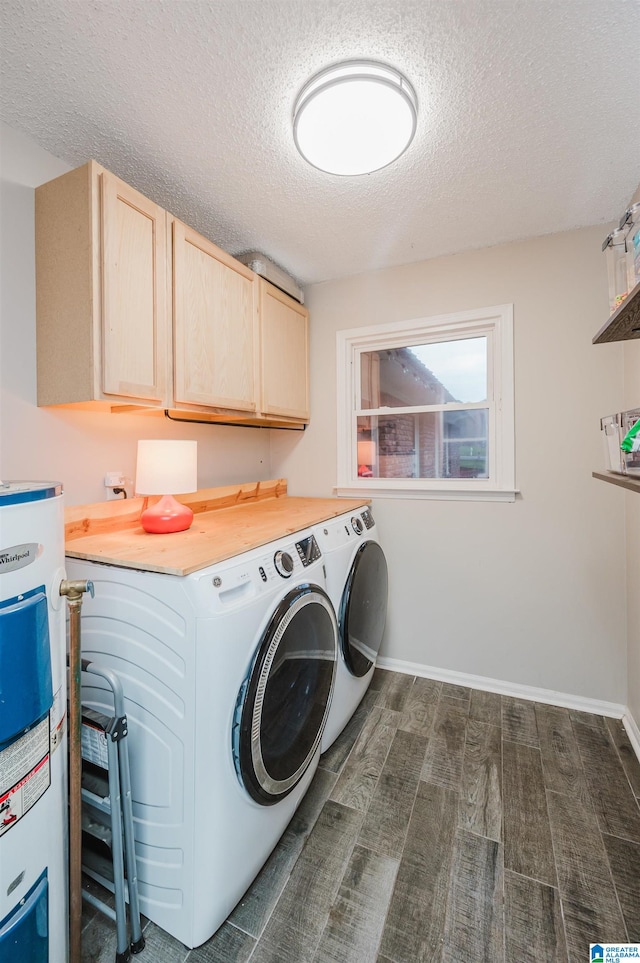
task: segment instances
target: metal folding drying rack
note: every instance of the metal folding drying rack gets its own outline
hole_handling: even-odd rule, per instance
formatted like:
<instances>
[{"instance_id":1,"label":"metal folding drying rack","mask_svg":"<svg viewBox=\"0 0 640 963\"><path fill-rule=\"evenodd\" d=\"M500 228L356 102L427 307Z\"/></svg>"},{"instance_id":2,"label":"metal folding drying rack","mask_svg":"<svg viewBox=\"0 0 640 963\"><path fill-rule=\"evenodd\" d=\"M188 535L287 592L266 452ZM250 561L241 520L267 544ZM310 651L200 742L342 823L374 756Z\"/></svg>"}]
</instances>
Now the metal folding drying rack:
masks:
<instances>
[{"instance_id":1,"label":"metal folding drying rack","mask_svg":"<svg viewBox=\"0 0 640 963\"><path fill-rule=\"evenodd\" d=\"M115 672L89 660L82 659L82 671L97 676L106 681L112 693L114 714L110 716L82 705L82 871L115 895L115 909L94 894L83 888L82 898L116 923L117 939L116 963L128 963L132 954L140 953L146 944L141 927L137 882L126 718L122 686ZM130 939L127 924L127 902L129 907Z\"/></svg>"}]
</instances>

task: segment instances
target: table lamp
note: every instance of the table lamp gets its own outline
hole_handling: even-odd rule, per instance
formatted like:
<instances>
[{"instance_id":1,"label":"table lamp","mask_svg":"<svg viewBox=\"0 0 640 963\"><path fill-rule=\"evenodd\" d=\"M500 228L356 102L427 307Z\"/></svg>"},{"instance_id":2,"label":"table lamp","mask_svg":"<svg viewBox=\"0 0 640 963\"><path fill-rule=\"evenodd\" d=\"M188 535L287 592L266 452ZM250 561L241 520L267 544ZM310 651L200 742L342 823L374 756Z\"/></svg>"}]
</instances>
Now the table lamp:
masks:
<instances>
[{"instance_id":1,"label":"table lamp","mask_svg":"<svg viewBox=\"0 0 640 963\"><path fill-rule=\"evenodd\" d=\"M376 456L376 446L374 441L370 440L362 440L357 442L358 477L372 477L373 474L372 469Z\"/></svg>"},{"instance_id":2,"label":"table lamp","mask_svg":"<svg viewBox=\"0 0 640 963\"><path fill-rule=\"evenodd\" d=\"M144 511L141 516L142 528L149 533L173 533L187 530L193 522L193 510L174 499L174 494L197 491L197 442L176 440L138 440L135 494L148 495L161 495L159 502Z\"/></svg>"}]
</instances>

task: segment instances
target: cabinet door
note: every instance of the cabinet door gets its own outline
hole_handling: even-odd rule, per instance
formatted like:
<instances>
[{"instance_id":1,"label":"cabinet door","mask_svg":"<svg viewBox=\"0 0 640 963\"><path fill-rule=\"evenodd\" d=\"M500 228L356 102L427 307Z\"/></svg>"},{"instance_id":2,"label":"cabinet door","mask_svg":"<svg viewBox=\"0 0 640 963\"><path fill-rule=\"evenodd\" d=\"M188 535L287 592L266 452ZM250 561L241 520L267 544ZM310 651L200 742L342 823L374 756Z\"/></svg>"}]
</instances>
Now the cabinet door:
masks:
<instances>
[{"instance_id":1,"label":"cabinet door","mask_svg":"<svg viewBox=\"0 0 640 963\"><path fill-rule=\"evenodd\" d=\"M107 171L99 175L101 190L102 296L102 385L104 394L162 403L166 397L169 336L167 296L167 253L166 212Z\"/></svg>"},{"instance_id":2,"label":"cabinet door","mask_svg":"<svg viewBox=\"0 0 640 963\"><path fill-rule=\"evenodd\" d=\"M307 421L309 416L308 339L308 312L304 307L273 286L260 279L260 309L262 358L262 412L266 415L278 415Z\"/></svg>"},{"instance_id":3,"label":"cabinet door","mask_svg":"<svg viewBox=\"0 0 640 963\"><path fill-rule=\"evenodd\" d=\"M174 356L174 400L176 404L226 408L254 412L257 406L257 314L256 277L253 272L197 233L178 221L173 223Z\"/></svg>"}]
</instances>

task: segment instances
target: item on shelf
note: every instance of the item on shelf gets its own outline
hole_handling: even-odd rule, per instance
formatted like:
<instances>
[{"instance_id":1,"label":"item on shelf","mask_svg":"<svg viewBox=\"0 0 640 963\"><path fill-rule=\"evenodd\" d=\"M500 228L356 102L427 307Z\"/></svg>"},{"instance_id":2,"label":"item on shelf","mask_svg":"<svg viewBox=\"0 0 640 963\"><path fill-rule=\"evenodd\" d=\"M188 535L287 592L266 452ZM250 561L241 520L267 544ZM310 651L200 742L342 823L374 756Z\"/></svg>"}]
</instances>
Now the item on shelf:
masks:
<instances>
[{"instance_id":1,"label":"item on shelf","mask_svg":"<svg viewBox=\"0 0 640 963\"><path fill-rule=\"evenodd\" d=\"M603 417L601 421L601 429L603 433L605 452L605 466L607 470L620 474L640 476L640 444L634 451L621 447L630 435L631 439L631 449L640 436L640 407L626 411Z\"/></svg>"},{"instance_id":2,"label":"item on shelf","mask_svg":"<svg viewBox=\"0 0 640 963\"><path fill-rule=\"evenodd\" d=\"M627 296L629 292L628 273L628 261L627 238L628 230L626 226L612 231L603 242L602 249L606 253L609 290L609 300L610 314L614 313Z\"/></svg>"},{"instance_id":3,"label":"item on shelf","mask_svg":"<svg viewBox=\"0 0 640 963\"><path fill-rule=\"evenodd\" d=\"M601 418L600 424L603 435L605 455L605 469L619 473L623 473L623 464L622 453L620 449L621 440L620 419L620 414L618 413Z\"/></svg>"},{"instance_id":4,"label":"item on shelf","mask_svg":"<svg viewBox=\"0 0 640 963\"><path fill-rule=\"evenodd\" d=\"M626 433L621 445L621 450L626 453L631 453L640 452L640 417L638 417ZM626 427L625 421L632 420L640 414L637 409L635 412L627 412L623 413L623 428Z\"/></svg>"},{"instance_id":5,"label":"item on shelf","mask_svg":"<svg viewBox=\"0 0 640 963\"><path fill-rule=\"evenodd\" d=\"M627 256L628 290L631 291L640 281L640 201L629 206L620 223L620 229L628 231L626 240Z\"/></svg>"}]
</instances>

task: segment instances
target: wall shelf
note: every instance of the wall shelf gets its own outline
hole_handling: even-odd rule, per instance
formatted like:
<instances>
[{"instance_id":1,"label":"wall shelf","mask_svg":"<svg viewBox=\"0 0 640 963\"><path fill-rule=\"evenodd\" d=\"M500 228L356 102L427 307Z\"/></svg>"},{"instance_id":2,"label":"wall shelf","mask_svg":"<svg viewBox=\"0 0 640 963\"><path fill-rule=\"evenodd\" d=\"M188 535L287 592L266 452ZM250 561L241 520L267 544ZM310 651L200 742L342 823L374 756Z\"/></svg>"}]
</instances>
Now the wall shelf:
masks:
<instances>
[{"instance_id":1,"label":"wall shelf","mask_svg":"<svg viewBox=\"0 0 640 963\"><path fill-rule=\"evenodd\" d=\"M594 344L636 339L640 339L640 283L638 283L627 297L601 328L593 339Z\"/></svg>"},{"instance_id":2,"label":"wall shelf","mask_svg":"<svg viewBox=\"0 0 640 963\"><path fill-rule=\"evenodd\" d=\"M640 493L640 477L624 475L609 471L599 472L595 471L591 473L593 477L615 485L622 488Z\"/></svg>"}]
</instances>

